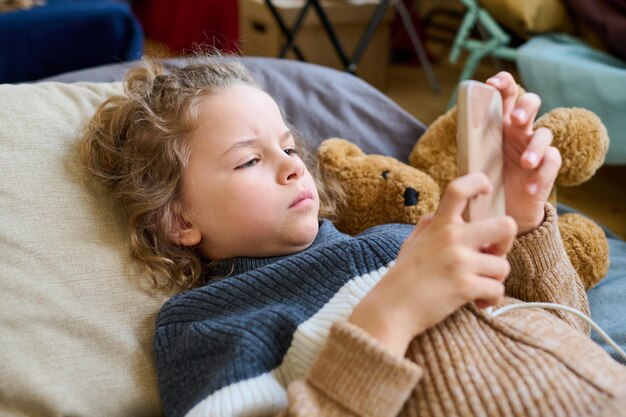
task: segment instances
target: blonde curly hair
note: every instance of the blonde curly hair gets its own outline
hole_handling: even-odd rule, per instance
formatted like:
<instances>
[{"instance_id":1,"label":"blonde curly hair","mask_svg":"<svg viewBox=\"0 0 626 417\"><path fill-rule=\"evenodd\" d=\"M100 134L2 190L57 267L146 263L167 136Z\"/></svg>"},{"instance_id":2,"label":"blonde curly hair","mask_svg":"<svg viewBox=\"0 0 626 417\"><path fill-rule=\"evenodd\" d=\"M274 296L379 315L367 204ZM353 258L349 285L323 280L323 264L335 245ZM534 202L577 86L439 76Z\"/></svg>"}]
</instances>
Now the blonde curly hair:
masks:
<instances>
[{"instance_id":1,"label":"blonde curly hair","mask_svg":"<svg viewBox=\"0 0 626 417\"><path fill-rule=\"evenodd\" d=\"M86 126L81 144L81 157L88 170L105 184L122 207L127 220L131 254L145 269L156 287L186 289L201 285L211 278L202 272L212 261L205 258L198 247L188 247L174 243L170 239L177 224L175 206L181 192L183 175L190 154L188 137L197 125L199 104L204 97L212 92L239 83L259 88L243 64L232 58L214 56L206 59L196 59L184 67L173 69L166 73L160 64L144 59L144 64L129 71L126 77L123 95L112 96L102 103ZM310 152L303 152L303 157L316 182L321 197L320 216L333 219L343 192L337 184L320 180L317 165ZM299 140L300 149L305 141Z\"/></svg>"}]
</instances>

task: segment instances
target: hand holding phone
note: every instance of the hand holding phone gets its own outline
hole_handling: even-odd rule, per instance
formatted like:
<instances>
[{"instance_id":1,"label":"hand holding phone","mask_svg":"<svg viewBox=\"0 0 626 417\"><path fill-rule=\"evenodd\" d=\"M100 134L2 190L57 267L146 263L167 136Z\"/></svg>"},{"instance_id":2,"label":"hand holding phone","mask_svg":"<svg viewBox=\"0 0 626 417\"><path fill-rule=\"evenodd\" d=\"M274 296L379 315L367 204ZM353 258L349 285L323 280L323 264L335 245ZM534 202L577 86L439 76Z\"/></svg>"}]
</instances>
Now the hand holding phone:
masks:
<instances>
[{"instance_id":1,"label":"hand holding phone","mask_svg":"<svg viewBox=\"0 0 626 417\"><path fill-rule=\"evenodd\" d=\"M466 220L473 221L498 216L503 216L505 212L505 199L503 177L502 124L503 126L502 100L499 91L489 85L475 81L464 81L459 85L457 105L457 162L459 175L464 175L475 172L482 172L487 175L493 186L493 192L487 195L480 195L471 200L466 211Z\"/></svg>"}]
</instances>

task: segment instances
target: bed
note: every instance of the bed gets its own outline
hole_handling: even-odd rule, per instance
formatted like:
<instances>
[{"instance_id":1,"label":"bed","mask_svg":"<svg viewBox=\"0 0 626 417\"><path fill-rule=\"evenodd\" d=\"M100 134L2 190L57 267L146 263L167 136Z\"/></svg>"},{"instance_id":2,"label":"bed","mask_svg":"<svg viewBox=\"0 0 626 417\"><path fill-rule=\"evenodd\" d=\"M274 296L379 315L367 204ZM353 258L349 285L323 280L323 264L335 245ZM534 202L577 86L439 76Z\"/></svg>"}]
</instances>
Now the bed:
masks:
<instances>
[{"instance_id":1,"label":"bed","mask_svg":"<svg viewBox=\"0 0 626 417\"><path fill-rule=\"evenodd\" d=\"M152 290L148 281L130 258L119 210L98 185L92 183L78 162L76 144L81 132L81 126L105 97L121 91L121 79L131 63L110 65L66 74L34 84L0 85L0 168L2 175L0 184L0 270L0 415L20 417L29 415L118 416L160 416L162 412L159 402L151 347L155 316L160 306L172 294ZM263 86L284 108L288 119L315 146L326 137L337 136L352 140L368 153L383 153L406 161L410 150L426 127L368 84L346 73L310 64L266 58L244 58L245 62ZM606 278L589 293L593 318L625 349L626 341L626 242L612 236L610 242L612 266ZM183 60L165 61L166 66L185 65Z\"/></svg>"}]
</instances>

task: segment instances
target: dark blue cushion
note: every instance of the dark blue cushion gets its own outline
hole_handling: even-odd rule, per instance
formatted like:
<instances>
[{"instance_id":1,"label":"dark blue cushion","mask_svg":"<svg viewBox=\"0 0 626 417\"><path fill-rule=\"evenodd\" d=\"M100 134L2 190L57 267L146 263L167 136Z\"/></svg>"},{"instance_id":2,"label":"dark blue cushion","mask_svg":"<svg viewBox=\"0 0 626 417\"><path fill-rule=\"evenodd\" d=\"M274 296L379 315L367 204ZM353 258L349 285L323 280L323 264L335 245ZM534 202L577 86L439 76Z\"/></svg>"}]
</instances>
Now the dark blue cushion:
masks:
<instances>
[{"instance_id":1,"label":"dark blue cushion","mask_svg":"<svg viewBox=\"0 0 626 417\"><path fill-rule=\"evenodd\" d=\"M137 59L142 56L144 39L142 30L129 5L125 2L113 0L47 0L46 5L25 10L0 13L0 83L13 83L34 80L69 71L110 63Z\"/></svg>"}]
</instances>

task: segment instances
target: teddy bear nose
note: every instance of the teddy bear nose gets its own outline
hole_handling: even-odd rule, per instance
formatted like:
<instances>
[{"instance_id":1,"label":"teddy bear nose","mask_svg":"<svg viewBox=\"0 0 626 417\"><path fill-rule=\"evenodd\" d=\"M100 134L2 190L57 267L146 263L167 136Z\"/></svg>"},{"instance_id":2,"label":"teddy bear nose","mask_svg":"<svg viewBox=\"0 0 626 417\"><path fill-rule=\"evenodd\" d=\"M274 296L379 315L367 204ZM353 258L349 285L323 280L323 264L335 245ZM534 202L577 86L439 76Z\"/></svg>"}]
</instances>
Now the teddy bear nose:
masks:
<instances>
[{"instance_id":1,"label":"teddy bear nose","mask_svg":"<svg viewBox=\"0 0 626 417\"><path fill-rule=\"evenodd\" d=\"M419 194L414 188L408 187L407 187L404 192L404 205L408 207L417 205L419 198Z\"/></svg>"}]
</instances>

